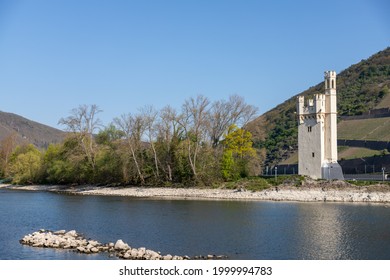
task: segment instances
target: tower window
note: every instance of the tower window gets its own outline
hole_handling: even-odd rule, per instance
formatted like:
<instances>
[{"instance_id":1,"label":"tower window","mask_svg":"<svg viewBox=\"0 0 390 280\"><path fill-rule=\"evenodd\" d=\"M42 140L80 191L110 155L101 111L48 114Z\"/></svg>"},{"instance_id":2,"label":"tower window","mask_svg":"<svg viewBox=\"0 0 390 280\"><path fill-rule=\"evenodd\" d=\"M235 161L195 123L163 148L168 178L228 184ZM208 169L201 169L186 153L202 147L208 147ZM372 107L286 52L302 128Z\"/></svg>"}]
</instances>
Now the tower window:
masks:
<instances>
[{"instance_id":1,"label":"tower window","mask_svg":"<svg viewBox=\"0 0 390 280\"><path fill-rule=\"evenodd\" d=\"M312 153L312 157L314 158L315 157L315 153L313 151Z\"/></svg>"},{"instance_id":2,"label":"tower window","mask_svg":"<svg viewBox=\"0 0 390 280\"><path fill-rule=\"evenodd\" d=\"M332 87L334 90L335 87L334 80L332 80Z\"/></svg>"},{"instance_id":3,"label":"tower window","mask_svg":"<svg viewBox=\"0 0 390 280\"><path fill-rule=\"evenodd\" d=\"M308 132L312 132L312 126L308 126Z\"/></svg>"}]
</instances>

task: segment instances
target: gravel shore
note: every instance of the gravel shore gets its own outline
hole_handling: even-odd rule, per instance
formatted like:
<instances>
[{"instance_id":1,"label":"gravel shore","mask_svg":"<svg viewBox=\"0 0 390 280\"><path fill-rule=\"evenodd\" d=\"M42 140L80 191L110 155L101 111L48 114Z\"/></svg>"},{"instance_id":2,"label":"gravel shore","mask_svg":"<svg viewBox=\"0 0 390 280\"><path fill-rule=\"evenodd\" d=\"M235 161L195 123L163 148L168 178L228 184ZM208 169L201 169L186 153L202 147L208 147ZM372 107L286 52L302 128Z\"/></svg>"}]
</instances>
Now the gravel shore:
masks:
<instances>
[{"instance_id":1,"label":"gravel shore","mask_svg":"<svg viewBox=\"0 0 390 280\"><path fill-rule=\"evenodd\" d=\"M250 200L254 201L258 200L281 201L318 202L360 202L383 203L390 203L390 186L386 185L378 185L359 187L353 186L348 183L340 181L334 182L312 182L306 183L299 187L286 185L271 188L266 190L254 192L243 189L234 190L221 188L216 189L194 188L171 188L139 187L115 187L79 186L75 187L54 185L55 186L36 185L26 186L0 185L0 188L35 191L45 191L58 192L79 195L125 196L138 198L151 199L206 200Z\"/></svg>"}]
</instances>

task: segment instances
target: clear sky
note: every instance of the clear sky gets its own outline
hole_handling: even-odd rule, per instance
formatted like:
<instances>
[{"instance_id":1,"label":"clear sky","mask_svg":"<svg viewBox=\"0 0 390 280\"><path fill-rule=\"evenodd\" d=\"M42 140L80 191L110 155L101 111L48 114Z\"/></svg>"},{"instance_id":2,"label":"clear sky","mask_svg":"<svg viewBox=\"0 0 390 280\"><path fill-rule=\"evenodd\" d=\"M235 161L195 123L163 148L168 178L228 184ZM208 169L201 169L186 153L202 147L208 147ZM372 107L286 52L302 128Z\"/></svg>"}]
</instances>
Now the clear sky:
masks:
<instances>
[{"instance_id":1,"label":"clear sky","mask_svg":"<svg viewBox=\"0 0 390 280\"><path fill-rule=\"evenodd\" d=\"M334 70L338 72L390 46L390 1L386 0L271 1L231 0L105 0L0 0L0 111L15 113L36 121L56 127L59 119L68 116L71 109L81 104L96 104L104 111L99 116L105 124L124 113L134 112L143 105L154 105L157 109L169 104L178 109L186 98L202 94L213 100L226 99L229 95L236 94L243 96L247 102L258 107L261 114L296 94L322 81L324 70Z\"/></svg>"}]
</instances>

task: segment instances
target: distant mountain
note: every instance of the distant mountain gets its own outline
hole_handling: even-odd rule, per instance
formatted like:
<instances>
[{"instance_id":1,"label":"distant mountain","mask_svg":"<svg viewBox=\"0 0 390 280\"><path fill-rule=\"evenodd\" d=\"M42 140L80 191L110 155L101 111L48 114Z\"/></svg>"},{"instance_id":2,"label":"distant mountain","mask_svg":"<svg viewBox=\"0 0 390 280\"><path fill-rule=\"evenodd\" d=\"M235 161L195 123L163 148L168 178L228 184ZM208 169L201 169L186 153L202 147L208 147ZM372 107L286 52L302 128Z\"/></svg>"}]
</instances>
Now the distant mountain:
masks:
<instances>
[{"instance_id":1,"label":"distant mountain","mask_svg":"<svg viewBox=\"0 0 390 280\"><path fill-rule=\"evenodd\" d=\"M384 108L390 107L390 46L386 49L375 54L368 59L351 66L338 74L337 79L338 109L339 116L352 116L361 115L373 109ZM262 115L250 123L246 127L253 135L254 146L260 150L264 156L265 164L276 164L287 158L296 151L297 147L296 97L301 94L308 98L315 94L324 92L324 83L322 82L305 91L296 95ZM359 126L353 129L360 130ZM380 141L383 139L375 139Z\"/></svg>"},{"instance_id":2,"label":"distant mountain","mask_svg":"<svg viewBox=\"0 0 390 280\"><path fill-rule=\"evenodd\" d=\"M16 114L3 112L0 111L0 140L1 140L10 135L15 134L18 144L25 143L29 143L33 144L39 148L45 148L51 143L59 143L63 141L66 135L66 133L60 130L51 127L46 125L41 124L37 122L29 120Z\"/></svg>"}]
</instances>

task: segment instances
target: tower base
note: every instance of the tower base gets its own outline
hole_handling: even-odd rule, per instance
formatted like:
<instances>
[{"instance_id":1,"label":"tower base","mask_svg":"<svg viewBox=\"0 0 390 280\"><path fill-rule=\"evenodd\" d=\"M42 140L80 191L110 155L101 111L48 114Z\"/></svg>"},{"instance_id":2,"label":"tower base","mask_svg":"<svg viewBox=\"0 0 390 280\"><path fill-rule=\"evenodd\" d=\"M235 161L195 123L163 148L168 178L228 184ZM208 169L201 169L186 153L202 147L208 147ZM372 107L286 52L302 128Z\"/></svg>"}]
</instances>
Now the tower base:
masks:
<instances>
[{"instance_id":1,"label":"tower base","mask_svg":"<svg viewBox=\"0 0 390 280\"><path fill-rule=\"evenodd\" d=\"M334 163L325 163L323 164L321 169L322 171L322 179L331 180L344 180L344 178L341 166L336 162L332 162Z\"/></svg>"}]
</instances>

